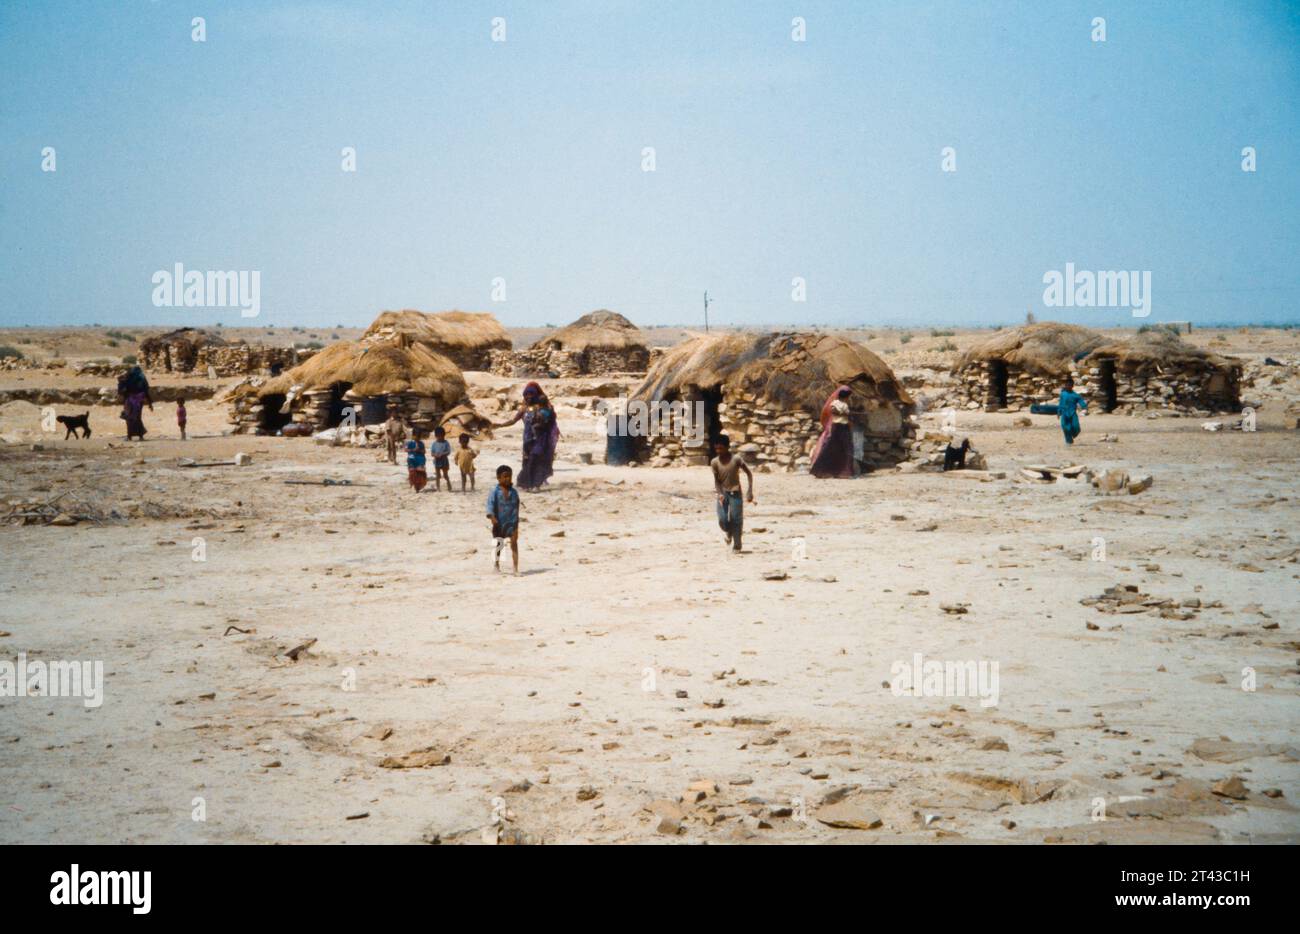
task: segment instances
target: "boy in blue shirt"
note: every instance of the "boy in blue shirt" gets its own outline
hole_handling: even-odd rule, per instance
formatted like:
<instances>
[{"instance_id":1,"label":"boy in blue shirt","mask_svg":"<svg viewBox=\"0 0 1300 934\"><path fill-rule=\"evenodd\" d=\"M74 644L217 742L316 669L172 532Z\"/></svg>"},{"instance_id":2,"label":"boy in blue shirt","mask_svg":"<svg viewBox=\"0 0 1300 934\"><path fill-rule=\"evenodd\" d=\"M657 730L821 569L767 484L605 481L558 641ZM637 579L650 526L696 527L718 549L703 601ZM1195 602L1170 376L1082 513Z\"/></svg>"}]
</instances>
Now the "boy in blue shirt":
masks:
<instances>
[{"instance_id":1,"label":"boy in blue shirt","mask_svg":"<svg viewBox=\"0 0 1300 934\"><path fill-rule=\"evenodd\" d=\"M446 478L448 491L453 491L449 475L449 467L451 451L451 445L446 439L446 430L440 426L435 428L435 440L429 444L429 455L433 458L435 473L435 490L440 492L442 479Z\"/></svg>"},{"instance_id":2,"label":"boy in blue shirt","mask_svg":"<svg viewBox=\"0 0 1300 934\"><path fill-rule=\"evenodd\" d=\"M1074 392L1074 382L1072 377L1067 377L1065 387L1061 392L1058 402L1058 415L1067 445L1072 445L1075 439L1081 432L1078 411L1079 406L1087 410L1087 401L1081 396Z\"/></svg>"},{"instance_id":3,"label":"boy in blue shirt","mask_svg":"<svg viewBox=\"0 0 1300 934\"><path fill-rule=\"evenodd\" d=\"M490 524L495 542L494 569L500 572L500 556L507 538L511 547L514 573L517 577L519 571L518 532L520 501L518 492L512 486L512 469L506 465L498 466L496 473L498 485L492 489L487 499L487 518Z\"/></svg>"}]
</instances>

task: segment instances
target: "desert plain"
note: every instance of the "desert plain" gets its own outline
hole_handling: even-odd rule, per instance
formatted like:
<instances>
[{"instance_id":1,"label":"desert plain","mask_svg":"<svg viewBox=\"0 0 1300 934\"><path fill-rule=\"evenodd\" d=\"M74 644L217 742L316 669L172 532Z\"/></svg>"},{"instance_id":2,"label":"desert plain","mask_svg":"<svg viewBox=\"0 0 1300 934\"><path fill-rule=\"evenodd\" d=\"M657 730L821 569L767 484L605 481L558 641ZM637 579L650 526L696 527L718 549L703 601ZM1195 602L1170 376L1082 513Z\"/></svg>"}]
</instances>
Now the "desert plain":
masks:
<instances>
[{"instance_id":1,"label":"desert plain","mask_svg":"<svg viewBox=\"0 0 1300 934\"><path fill-rule=\"evenodd\" d=\"M483 505L496 463L518 464L518 427L482 441L476 489L415 493L378 449L326 446L307 439L232 435L220 394L189 403L189 440L180 441L170 401L146 413L147 441L126 443L115 406L54 404L59 415L91 411L92 438L70 441L44 425L45 405L11 397L1 407L0 522L0 658L102 660L103 704L62 697L0 697L0 841L7 843L796 843L1294 843L1300 840L1300 562L1299 331L1251 328L1195 331L1188 339L1254 361L1277 359L1243 394L1257 404L1258 431L1203 431L1203 419L1089 414L1077 445L1066 450L1053 417L959 411L959 428L1003 477L982 482L929 471L883 471L845 482L759 472L742 555L730 555L715 524L708 468L609 468L592 402L600 380L549 380L563 433L551 488L523 497L521 576L494 573ZM0 391L109 385L71 370L76 361L123 354L101 327L2 330L0 342L67 366L0 371ZM882 329L859 335L923 395L974 331L939 338ZM891 688L895 673L916 658L997 664L996 704L977 696L915 696ZM1029 463L1149 472L1154 484L1140 495L1103 496L1086 483L1032 483L1018 472ZM498 418L522 381L467 374L479 410ZM13 516L53 502L70 524L27 523ZM212 387L201 377L150 376L155 386ZM182 466L228 460L249 453L249 466ZM355 338L356 330L325 328L321 340ZM681 332L648 332L671 344Z\"/></svg>"}]
</instances>

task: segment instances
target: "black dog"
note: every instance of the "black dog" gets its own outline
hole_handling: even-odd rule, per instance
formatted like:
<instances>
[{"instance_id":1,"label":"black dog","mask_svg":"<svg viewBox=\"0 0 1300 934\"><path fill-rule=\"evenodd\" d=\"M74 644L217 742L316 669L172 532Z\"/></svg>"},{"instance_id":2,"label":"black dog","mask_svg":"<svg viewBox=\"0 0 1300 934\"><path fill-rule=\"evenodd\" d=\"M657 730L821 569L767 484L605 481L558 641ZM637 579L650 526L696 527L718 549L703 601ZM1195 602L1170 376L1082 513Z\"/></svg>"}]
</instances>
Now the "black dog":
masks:
<instances>
[{"instance_id":1,"label":"black dog","mask_svg":"<svg viewBox=\"0 0 1300 934\"><path fill-rule=\"evenodd\" d=\"M64 415L57 416L56 421L64 425L66 429L65 440L70 436L88 438L92 435L89 423L89 411L83 414L74 416ZM77 435L78 428L82 430L85 434Z\"/></svg>"},{"instance_id":2,"label":"black dog","mask_svg":"<svg viewBox=\"0 0 1300 934\"><path fill-rule=\"evenodd\" d=\"M943 471L965 469L966 454L971 448L969 438L963 440L960 447L955 447L950 443L945 450Z\"/></svg>"}]
</instances>

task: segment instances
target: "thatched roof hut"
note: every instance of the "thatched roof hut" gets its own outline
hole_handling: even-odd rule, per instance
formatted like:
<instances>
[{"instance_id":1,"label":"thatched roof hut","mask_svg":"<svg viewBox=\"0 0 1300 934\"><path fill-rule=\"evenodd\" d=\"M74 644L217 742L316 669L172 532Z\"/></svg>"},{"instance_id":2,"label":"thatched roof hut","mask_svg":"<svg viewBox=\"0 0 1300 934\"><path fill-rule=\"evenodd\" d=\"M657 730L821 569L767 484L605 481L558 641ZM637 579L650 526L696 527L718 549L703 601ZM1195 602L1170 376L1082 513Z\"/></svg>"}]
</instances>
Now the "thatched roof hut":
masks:
<instances>
[{"instance_id":1,"label":"thatched roof hut","mask_svg":"<svg viewBox=\"0 0 1300 934\"><path fill-rule=\"evenodd\" d=\"M1106 342L1106 338L1098 331L1081 326L1056 322L1042 322L997 332L974 344L961 355L954 367L954 372L959 372L975 364L997 361L1043 376L1063 376L1069 373L1071 362Z\"/></svg>"},{"instance_id":2,"label":"thatched roof hut","mask_svg":"<svg viewBox=\"0 0 1300 934\"><path fill-rule=\"evenodd\" d=\"M463 369L488 370L492 350L509 350L513 343L501 323L492 314L455 311L428 313L412 310L382 312L372 323L363 336L363 340L423 344L429 349L450 359Z\"/></svg>"},{"instance_id":3,"label":"thatched roof hut","mask_svg":"<svg viewBox=\"0 0 1300 934\"><path fill-rule=\"evenodd\" d=\"M188 327L184 327L147 338L139 343L139 356L141 364L146 370L168 372L189 372L194 369L201 350L208 347L227 347L230 342L210 331Z\"/></svg>"},{"instance_id":4,"label":"thatched roof hut","mask_svg":"<svg viewBox=\"0 0 1300 934\"><path fill-rule=\"evenodd\" d=\"M1104 412L1121 408L1131 412L1153 408L1171 408L1200 411L1234 410L1240 407L1240 383L1243 361L1219 355L1184 342L1172 328L1155 326L1140 331L1133 337L1102 343L1079 362L1081 392L1100 398Z\"/></svg>"},{"instance_id":5,"label":"thatched roof hut","mask_svg":"<svg viewBox=\"0 0 1300 934\"><path fill-rule=\"evenodd\" d=\"M718 387L739 391L774 403L783 409L798 409L817 416L827 398L837 385L849 385L857 394L912 405L912 400L887 364L864 345L828 335L809 333L739 333L698 336L666 351L632 396L632 400L671 399L689 387Z\"/></svg>"},{"instance_id":6,"label":"thatched roof hut","mask_svg":"<svg viewBox=\"0 0 1300 934\"><path fill-rule=\"evenodd\" d=\"M647 349L643 334L629 319L618 313L602 309L585 314L567 326L536 342L533 347L546 347L569 351Z\"/></svg>"},{"instance_id":7,"label":"thatched roof hut","mask_svg":"<svg viewBox=\"0 0 1300 934\"><path fill-rule=\"evenodd\" d=\"M866 415L855 419L858 438L864 443L858 461L869 467L905 459L914 402L887 364L865 346L833 336L802 332L734 333L699 336L665 352L631 396L633 403L687 402L703 417L709 439L725 431L749 459L790 469L806 465L807 455L821 429L818 420L822 406L837 386L846 385L852 390L851 408ZM650 454L668 462L681 455L693 462L707 461L707 443L683 442L667 433L668 437L650 438Z\"/></svg>"},{"instance_id":8,"label":"thatched roof hut","mask_svg":"<svg viewBox=\"0 0 1300 934\"><path fill-rule=\"evenodd\" d=\"M385 420L389 407L396 407L405 420L428 427L437 422L441 415L467 400L467 386L459 368L452 361L421 344L366 340L333 344L303 363L251 391L235 396L235 419L244 429L273 434L292 421L300 421L318 430L338 425L349 407L355 411L357 424L373 424Z\"/></svg>"},{"instance_id":9,"label":"thatched roof hut","mask_svg":"<svg viewBox=\"0 0 1300 934\"><path fill-rule=\"evenodd\" d=\"M976 343L960 356L952 370L960 379L960 394L969 408L1004 409L1016 411L1052 397L1078 360L1107 340L1100 332L1076 325L1054 322L1042 322L997 332Z\"/></svg>"},{"instance_id":10,"label":"thatched roof hut","mask_svg":"<svg viewBox=\"0 0 1300 934\"><path fill-rule=\"evenodd\" d=\"M459 368L449 359L417 343L408 347L386 342L346 341L328 346L300 365L267 382L262 388L262 394L287 392L292 386L301 386L304 393L346 382L355 396L364 397L409 393L435 398L449 407L465 396L467 387Z\"/></svg>"},{"instance_id":11,"label":"thatched roof hut","mask_svg":"<svg viewBox=\"0 0 1300 934\"><path fill-rule=\"evenodd\" d=\"M651 355L642 333L628 318L603 308L584 315L569 325L539 340L526 350L509 354L495 354L494 371L514 377L535 376L561 377L645 372Z\"/></svg>"}]
</instances>

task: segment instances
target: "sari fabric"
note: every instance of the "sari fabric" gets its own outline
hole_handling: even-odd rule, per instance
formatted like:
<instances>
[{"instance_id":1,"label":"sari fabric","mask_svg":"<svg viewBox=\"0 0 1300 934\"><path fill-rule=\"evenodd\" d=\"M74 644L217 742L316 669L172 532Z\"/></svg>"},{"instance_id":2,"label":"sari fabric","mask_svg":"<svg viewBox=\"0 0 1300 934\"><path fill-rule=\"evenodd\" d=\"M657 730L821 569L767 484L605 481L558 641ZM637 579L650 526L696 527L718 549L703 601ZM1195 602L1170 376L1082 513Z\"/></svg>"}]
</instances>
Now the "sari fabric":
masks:
<instances>
[{"instance_id":1,"label":"sari fabric","mask_svg":"<svg viewBox=\"0 0 1300 934\"><path fill-rule=\"evenodd\" d=\"M845 386L839 386L827 399L822 408L820 419L822 430L810 458L810 472L817 478L853 478L853 441L851 425L842 423L836 424L833 419L832 406L842 392L849 389Z\"/></svg>"}]
</instances>

